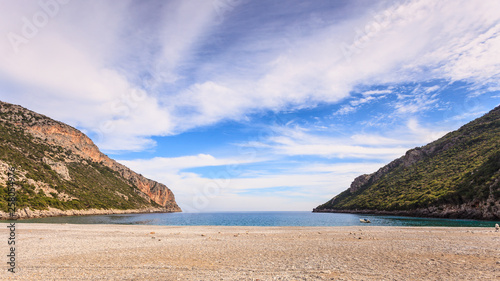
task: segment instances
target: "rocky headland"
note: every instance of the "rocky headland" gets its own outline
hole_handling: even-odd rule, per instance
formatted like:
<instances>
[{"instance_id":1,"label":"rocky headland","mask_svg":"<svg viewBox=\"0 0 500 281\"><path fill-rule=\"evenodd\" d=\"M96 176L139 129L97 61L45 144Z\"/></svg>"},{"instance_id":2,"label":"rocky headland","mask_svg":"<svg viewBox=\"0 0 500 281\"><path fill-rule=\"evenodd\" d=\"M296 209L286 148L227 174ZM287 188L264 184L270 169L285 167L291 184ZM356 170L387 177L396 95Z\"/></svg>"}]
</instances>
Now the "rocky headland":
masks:
<instances>
[{"instance_id":1,"label":"rocky headland","mask_svg":"<svg viewBox=\"0 0 500 281\"><path fill-rule=\"evenodd\" d=\"M117 213L122 212L177 212L181 211L175 201L174 193L165 185L147 178L133 171L102 153L89 137L73 127L17 105L0 102L0 140L2 147L0 155L0 185L6 188L8 167L16 167L16 186L19 198L17 214L19 218L49 216ZM0 206L3 211L0 215L3 219L7 212L6 205L0 198Z\"/></svg>"}]
</instances>

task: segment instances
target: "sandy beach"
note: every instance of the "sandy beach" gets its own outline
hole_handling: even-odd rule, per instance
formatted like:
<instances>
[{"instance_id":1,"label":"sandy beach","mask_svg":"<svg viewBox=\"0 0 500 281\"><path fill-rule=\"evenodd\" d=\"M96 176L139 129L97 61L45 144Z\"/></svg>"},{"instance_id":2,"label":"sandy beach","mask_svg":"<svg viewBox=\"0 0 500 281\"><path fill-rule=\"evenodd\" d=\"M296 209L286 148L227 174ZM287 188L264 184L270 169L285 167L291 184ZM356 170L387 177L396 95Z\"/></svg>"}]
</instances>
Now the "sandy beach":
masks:
<instances>
[{"instance_id":1,"label":"sandy beach","mask_svg":"<svg viewBox=\"0 0 500 281\"><path fill-rule=\"evenodd\" d=\"M2 267L1 280L500 280L500 233L491 228L387 227L370 226L330 227L245 227L189 226L112 225L30 224L16 223L16 274L9 273L7 265L9 250L7 243L9 229L3 226L1 234L5 241L2 247Z\"/></svg>"}]
</instances>

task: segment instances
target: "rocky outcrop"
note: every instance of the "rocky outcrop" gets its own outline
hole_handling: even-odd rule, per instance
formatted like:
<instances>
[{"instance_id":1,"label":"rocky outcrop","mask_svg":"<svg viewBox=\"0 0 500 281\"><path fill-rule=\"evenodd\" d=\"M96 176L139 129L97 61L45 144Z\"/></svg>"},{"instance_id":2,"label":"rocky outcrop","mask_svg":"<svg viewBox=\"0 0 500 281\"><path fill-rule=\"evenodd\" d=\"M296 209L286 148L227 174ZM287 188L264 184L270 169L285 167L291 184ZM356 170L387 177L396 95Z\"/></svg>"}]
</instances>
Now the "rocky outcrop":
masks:
<instances>
[{"instance_id":1,"label":"rocky outcrop","mask_svg":"<svg viewBox=\"0 0 500 281\"><path fill-rule=\"evenodd\" d=\"M422 159L426 156L428 156L420 149L414 149L407 151L401 162L404 167L409 167L413 165Z\"/></svg>"},{"instance_id":2,"label":"rocky outcrop","mask_svg":"<svg viewBox=\"0 0 500 281\"><path fill-rule=\"evenodd\" d=\"M176 203L174 195L170 189L165 185L144 177L125 166L117 162L101 152L91 139L80 131L70 126L24 108L20 106L6 103L0 101L0 112L3 120L23 129L39 141L52 146L60 146L62 150L71 152L65 159L66 162L76 161L74 155L78 156L87 161L99 163L118 173L122 178L138 189L137 193L155 202L169 211L176 212L180 212L181 210ZM71 179L64 162L58 162L45 158L42 160L63 178L67 180Z\"/></svg>"},{"instance_id":3,"label":"rocky outcrop","mask_svg":"<svg viewBox=\"0 0 500 281\"><path fill-rule=\"evenodd\" d=\"M350 193L356 193L360 188L368 183L371 178L372 178L373 174L366 174L359 176L356 178L354 180L351 184L349 189L348 189Z\"/></svg>"},{"instance_id":4,"label":"rocky outcrop","mask_svg":"<svg viewBox=\"0 0 500 281\"><path fill-rule=\"evenodd\" d=\"M409 151L406 155L391 162L385 166L381 168L374 173L370 174L365 174L357 177L351 184L349 189L348 189L350 193L356 193L365 186L380 179L384 175L401 165L405 166L409 166L417 162L412 156L411 158L406 156L411 152Z\"/></svg>"},{"instance_id":5,"label":"rocky outcrop","mask_svg":"<svg viewBox=\"0 0 500 281\"><path fill-rule=\"evenodd\" d=\"M42 159L44 163L48 165L65 180L71 180L71 178L69 174L69 172L66 166L63 162L60 162L54 161L48 158L45 157Z\"/></svg>"}]
</instances>

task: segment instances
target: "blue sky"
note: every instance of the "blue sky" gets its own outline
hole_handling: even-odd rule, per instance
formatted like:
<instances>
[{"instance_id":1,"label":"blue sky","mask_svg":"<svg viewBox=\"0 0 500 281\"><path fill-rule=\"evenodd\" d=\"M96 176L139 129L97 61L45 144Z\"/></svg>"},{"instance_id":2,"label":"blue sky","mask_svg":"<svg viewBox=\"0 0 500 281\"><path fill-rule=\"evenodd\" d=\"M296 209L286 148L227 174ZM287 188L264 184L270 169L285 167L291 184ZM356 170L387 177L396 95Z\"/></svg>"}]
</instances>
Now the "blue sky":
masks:
<instances>
[{"instance_id":1,"label":"blue sky","mask_svg":"<svg viewBox=\"0 0 500 281\"><path fill-rule=\"evenodd\" d=\"M23 106L69 124L83 131L109 156L150 178L162 182L172 189L181 208L188 212L278 210L310 210L347 188L356 176L373 172L410 149L432 141L491 110L500 102L500 1L258 1L236 0L176 1L74 1L53 0L0 2L0 77L0 99Z\"/></svg>"}]
</instances>

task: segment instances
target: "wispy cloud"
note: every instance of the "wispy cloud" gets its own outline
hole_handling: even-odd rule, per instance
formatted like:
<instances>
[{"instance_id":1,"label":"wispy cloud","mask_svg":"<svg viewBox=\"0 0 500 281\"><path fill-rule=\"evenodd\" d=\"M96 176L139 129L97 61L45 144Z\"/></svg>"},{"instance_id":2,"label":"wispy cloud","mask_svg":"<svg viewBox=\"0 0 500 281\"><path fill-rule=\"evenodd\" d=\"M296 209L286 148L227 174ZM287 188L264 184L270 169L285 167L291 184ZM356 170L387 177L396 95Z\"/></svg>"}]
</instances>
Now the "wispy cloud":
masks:
<instances>
[{"instance_id":1,"label":"wispy cloud","mask_svg":"<svg viewBox=\"0 0 500 281\"><path fill-rule=\"evenodd\" d=\"M388 89L386 90L374 90L364 91L362 94L362 95L367 96L379 95L383 95L392 93L392 90Z\"/></svg>"},{"instance_id":2,"label":"wispy cloud","mask_svg":"<svg viewBox=\"0 0 500 281\"><path fill-rule=\"evenodd\" d=\"M264 149L266 154L286 156L314 156L328 159L333 158L343 158L374 159L385 161L396 158L404 154L408 149L421 144L433 137L439 136L443 132L435 132L431 130L426 130L418 125L417 120L410 121L411 126L403 127L393 131L388 131L384 133L387 135L398 135L399 139L387 137L375 134L364 134L348 132L337 137L331 136L325 136L323 132L314 132L298 126L292 127L283 127L275 128L275 133L267 139L255 142L244 143L240 145L258 147Z\"/></svg>"},{"instance_id":3,"label":"wispy cloud","mask_svg":"<svg viewBox=\"0 0 500 281\"><path fill-rule=\"evenodd\" d=\"M119 3L104 1L84 3L72 2L60 7L59 11L29 43L23 44L15 54L10 41L4 40L0 42L2 80L10 80L16 87L2 86L2 99L22 104L102 136L98 140L101 147L110 150L140 150L154 145L149 136L175 134L228 119L239 120L252 112L313 107L319 103L334 103L348 98L355 86L422 81L435 78L497 84L500 59L500 30L497 1L439 1L416 0L395 3L391 6L374 4L365 9L355 3L357 13L341 8L333 9L334 3L318 3L314 18L308 15L314 10L300 10L292 4L281 10L281 17L273 16L267 2L239 2L226 13L223 23L211 1L151 1L147 2L123 1ZM44 9L35 1L3 2L1 4L2 34L22 33L24 16L30 20L33 14ZM433 105L435 97L413 103L400 103L400 112L414 112ZM339 46L356 42L356 36L364 36L348 61ZM143 90L146 97L139 102L125 103L122 95ZM340 110L344 113L352 112L362 103L371 101L366 98ZM287 28L296 17L302 18L301 28ZM386 90L364 92L365 97L388 94ZM367 26L372 28L370 32L357 32ZM80 14L92 14L92 21L88 20ZM244 8L248 13L237 13Z\"/></svg>"},{"instance_id":4,"label":"wispy cloud","mask_svg":"<svg viewBox=\"0 0 500 281\"><path fill-rule=\"evenodd\" d=\"M244 146L258 147L267 155L277 155L282 157L299 156L312 156L327 159L372 159L382 162L388 161L402 156L409 149L435 140L451 130L444 125L422 123L416 116L410 115L406 121L372 132L369 124L353 128L343 127L331 129L314 129L310 127L302 127L297 125L277 126L273 128L273 133L266 138L254 141L238 144Z\"/></svg>"},{"instance_id":5,"label":"wispy cloud","mask_svg":"<svg viewBox=\"0 0 500 281\"><path fill-rule=\"evenodd\" d=\"M383 93L391 93L391 91L368 91L363 93L363 97L362 98L354 97L352 99L348 104L342 106L339 110L334 113L334 115L344 115L356 112L357 111L364 105L378 100L387 97L384 95L380 95Z\"/></svg>"},{"instance_id":6,"label":"wispy cloud","mask_svg":"<svg viewBox=\"0 0 500 281\"><path fill-rule=\"evenodd\" d=\"M193 156L121 161L120 162L149 177L168 183L170 188L174 191L177 201L184 210L193 212L223 210L227 211L236 210L283 210L284 206L290 206L287 210L310 210L311 206L315 206L330 198L333 193L337 193L348 187L353 178L362 173L374 172L381 166L381 162L364 163L322 164L308 164L296 163L284 171L271 173L267 170L263 171L255 170L239 159L221 159L208 155L193 155ZM184 171L194 167L212 167L221 165L226 167L221 170L215 170L207 175ZM236 165L238 173L232 172Z\"/></svg>"},{"instance_id":7,"label":"wispy cloud","mask_svg":"<svg viewBox=\"0 0 500 281\"><path fill-rule=\"evenodd\" d=\"M398 100L394 106L396 109L396 113L400 114L417 113L421 113L431 109L437 107L439 100L437 90L440 89L439 86L425 87L417 86L412 92L411 94L402 94L398 95Z\"/></svg>"},{"instance_id":8,"label":"wispy cloud","mask_svg":"<svg viewBox=\"0 0 500 281\"><path fill-rule=\"evenodd\" d=\"M422 143L428 143L433 141L445 135L448 131L433 130L428 128L429 127L424 127L420 125L417 119L412 118L408 121L407 125L409 129L413 134L416 138L414 139Z\"/></svg>"},{"instance_id":9,"label":"wispy cloud","mask_svg":"<svg viewBox=\"0 0 500 281\"><path fill-rule=\"evenodd\" d=\"M197 155L193 155L177 157L155 157L150 159L120 160L120 163L125 165L154 173L158 172L159 173L168 171L171 172L178 172L187 169L201 167L226 166L227 165L241 165L266 161L269 159L265 158L247 157L245 156L229 158L217 158L208 154L199 154Z\"/></svg>"}]
</instances>

